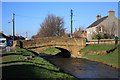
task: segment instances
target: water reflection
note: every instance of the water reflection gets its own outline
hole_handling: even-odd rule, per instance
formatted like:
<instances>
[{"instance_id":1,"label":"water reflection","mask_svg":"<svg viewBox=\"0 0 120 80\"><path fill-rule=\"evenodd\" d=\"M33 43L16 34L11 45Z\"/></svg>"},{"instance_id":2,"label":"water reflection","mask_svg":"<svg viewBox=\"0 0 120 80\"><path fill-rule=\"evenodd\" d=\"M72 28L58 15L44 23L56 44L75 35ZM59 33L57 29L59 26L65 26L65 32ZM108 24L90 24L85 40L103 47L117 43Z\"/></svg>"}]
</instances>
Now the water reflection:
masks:
<instances>
[{"instance_id":1,"label":"water reflection","mask_svg":"<svg viewBox=\"0 0 120 80\"><path fill-rule=\"evenodd\" d=\"M48 55L40 54L40 57L42 57L47 60L49 61L58 67L60 67L63 71L71 74L78 78L118 78L118 70L109 66L96 62L83 59L73 58L64 58L56 56L52 56Z\"/></svg>"}]
</instances>

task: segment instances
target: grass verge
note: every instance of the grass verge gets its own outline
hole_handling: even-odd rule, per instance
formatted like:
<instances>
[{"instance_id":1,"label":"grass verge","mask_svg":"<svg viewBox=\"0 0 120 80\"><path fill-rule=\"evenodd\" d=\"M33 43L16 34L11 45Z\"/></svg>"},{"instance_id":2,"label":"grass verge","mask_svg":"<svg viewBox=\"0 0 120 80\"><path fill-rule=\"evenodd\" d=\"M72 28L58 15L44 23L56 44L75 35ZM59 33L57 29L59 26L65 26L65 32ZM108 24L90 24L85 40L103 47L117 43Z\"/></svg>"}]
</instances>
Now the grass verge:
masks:
<instances>
[{"instance_id":1,"label":"grass verge","mask_svg":"<svg viewBox=\"0 0 120 80\"><path fill-rule=\"evenodd\" d=\"M60 72L59 68L58 68L51 64L47 61L42 58L39 57L30 52L28 52L28 51L24 49L17 48L11 52L4 52L2 53L2 57L1 56L0 58L2 58L2 63L1 62L0 66L2 69L2 75L3 79L6 78L35 78L42 79L40 78L47 80L47 79L50 80L50 79L53 80L59 79L68 80L68 79L72 80L76 80L76 78L68 74L61 72ZM28 56L32 56L32 59L26 60L25 57Z\"/></svg>"}]
</instances>

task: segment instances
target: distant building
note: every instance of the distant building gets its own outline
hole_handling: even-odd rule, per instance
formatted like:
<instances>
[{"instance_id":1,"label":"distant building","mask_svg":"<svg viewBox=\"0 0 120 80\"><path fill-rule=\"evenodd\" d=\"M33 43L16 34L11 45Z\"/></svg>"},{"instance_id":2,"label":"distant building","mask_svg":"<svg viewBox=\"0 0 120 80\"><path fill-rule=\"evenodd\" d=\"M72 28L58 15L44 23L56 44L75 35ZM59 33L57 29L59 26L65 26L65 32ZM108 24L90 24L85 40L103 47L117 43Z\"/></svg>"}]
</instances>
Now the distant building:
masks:
<instances>
[{"instance_id":1,"label":"distant building","mask_svg":"<svg viewBox=\"0 0 120 80\"><path fill-rule=\"evenodd\" d=\"M87 31L85 30L82 31L82 36L83 38L87 38Z\"/></svg>"},{"instance_id":2,"label":"distant building","mask_svg":"<svg viewBox=\"0 0 120 80\"><path fill-rule=\"evenodd\" d=\"M8 46L12 46L13 42L13 36L9 35L10 36L6 36L3 32L0 32L0 38L5 38L7 42L7 43ZM21 36L15 36L15 40L25 40L25 38Z\"/></svg>"},{"instance_id":3,"label":"distant building","mask_svg":"<svg viewBox=\"0 0 120 80\"><path fill-rule=\"evenodd\" d=\"M66 33L62 36L65 37L70 37L70 34Z\"/></svg>"},{"instance_id":4,"label":"distant building","mask_svg":"<svg viewBox=\"0 0 120 80\"><path fill-rule=\"evenodd\" d=\"M87 32L88 31L82 30L80 27L79 29L75 29L75 32L73 33L73 37L82 38L86 38Z\"/></svg>"},{"instance_id":5,"label":"distant building","mask_svg":"<svg viewBox=\"0 0 120 80\"><path fill-rule=\"evenodd\" d=\"M80 38L82 35L81 36L82 32L80 28L78 29L75 28L75 32L73 33L73 37L75 37Z\"/></svg>"},{"instance_id":6,"label":"distant building","mask_svg":"<svg viewBox=\"0 0 120 80\"><path fill-rule=\"evenodd\" d=\"M17 40L24 40L26 39L22 36L17 36L19 35L15 36L15 38L13 39ZM12 37L14 36L9 35L8 37L12 39L14 38Z\"/></svg>"},{"instance_id":7,"label":"distant building","mask_svg":"<svg viewBox=\"0 0 120 80\"><path fill-rule=\"evenodd\" d=\"M109 11L108 12L108 16L101 17L101 15L97 15L96 17L96 21L91 24L91 25L87 27L86 32L87 30L87 38L88 40L92 40L92 35L95 34L99 33L103 33L107 34L105 33L109 34L113 34L113 35L117 34L118 36L118 20L115 16L115 11L111 10Z\"/></svg>"},{"instance_id":8,"label":"distant building","mask_svg":"<svg viewBox=\"0 0 120 80\"><path fill-rule=\"evenodd\" d=\"M2 33L4 32L0 32L0 38L6 38L8 37L4 34Z\"/></svg>"}]
</instances>

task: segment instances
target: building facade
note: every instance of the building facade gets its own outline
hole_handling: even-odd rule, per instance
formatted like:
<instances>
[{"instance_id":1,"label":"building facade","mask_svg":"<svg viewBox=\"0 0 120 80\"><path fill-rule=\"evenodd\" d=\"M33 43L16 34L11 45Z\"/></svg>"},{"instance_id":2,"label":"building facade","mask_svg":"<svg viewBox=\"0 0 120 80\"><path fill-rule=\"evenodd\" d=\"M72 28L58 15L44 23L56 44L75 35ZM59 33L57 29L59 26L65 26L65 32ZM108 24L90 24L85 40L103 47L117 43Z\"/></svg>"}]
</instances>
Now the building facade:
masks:
<instances>
[{"instance_id":1,"label":"building facade","mask_svg":"<svg viewBox=\"0 0 120 80\"><path fill-rule=\"evenodd\" d=\"M92 40L92 36L95 34L101 33L105 34L118 35L118 21L119 21L117 17L115 15L115 11L111 10L109 11L108 12L108 16L100 17L102 16L98 15L96 17L97 20L91 24L91 25L87 27L86 32L87 30L87 40Z\"/></svg>"}]
</instances>

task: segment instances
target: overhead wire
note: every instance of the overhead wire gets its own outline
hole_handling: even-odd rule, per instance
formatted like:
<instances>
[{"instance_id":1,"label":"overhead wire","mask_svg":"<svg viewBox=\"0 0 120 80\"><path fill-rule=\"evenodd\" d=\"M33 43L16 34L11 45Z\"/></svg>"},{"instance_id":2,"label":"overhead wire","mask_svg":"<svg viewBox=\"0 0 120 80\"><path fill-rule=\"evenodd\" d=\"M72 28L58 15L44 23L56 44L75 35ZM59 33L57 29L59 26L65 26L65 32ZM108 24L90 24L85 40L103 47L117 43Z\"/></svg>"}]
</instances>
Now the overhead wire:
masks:
<instances>
[{"instance_id":1,"label":"overhead wire","mask_svg":"<svg viewBox=\"0 0 120 80\"><path fill-rule=\"evenodd\" d=\"M39 19L43 17L33 16L29 16L23 15L15 14L15 16L27 18L30 18Z\"/></svg>"}]
</instances>

